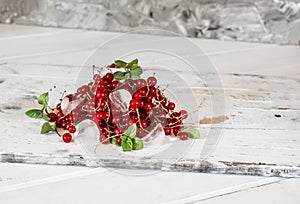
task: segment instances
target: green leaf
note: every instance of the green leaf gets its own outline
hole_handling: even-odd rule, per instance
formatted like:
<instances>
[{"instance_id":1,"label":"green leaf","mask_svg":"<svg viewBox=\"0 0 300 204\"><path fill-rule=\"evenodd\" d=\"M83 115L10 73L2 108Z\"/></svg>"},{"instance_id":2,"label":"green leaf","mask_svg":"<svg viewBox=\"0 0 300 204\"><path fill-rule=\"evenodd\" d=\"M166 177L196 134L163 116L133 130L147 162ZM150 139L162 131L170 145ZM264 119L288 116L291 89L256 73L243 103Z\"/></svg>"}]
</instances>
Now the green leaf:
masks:
<instances>
[{"instance_id":1,"label":"green leaf","mask_svg":"<svg viewBox=\"0 0 300 204\"><path fill-rule=\"evenodd\" d=\"M186 128L184 129L180 132L184 132L188 133L189 137L189 138L198 139L200 138L200 133L198 129L194 128Z\"/></svg>"},{"instance_id":2,"label":"green leaf","mask_svg":"<svg viewBox=\"0 0 300 204\"><path fill-rule=\"evenodd\" d=\"M51 119L47 116L49 115L43 114L42 117L44 120L49 121Z\"/></svg>"},{"instance_id":3,"label":"green leaf","mask_svg":"<svg viewBox=\"0 0 300 204\"><path fill-rule=\"evenodd\" d=\"M118 72L114 74L114 75L115 80L122 80L126 78L124 77L126 72Z\"/></svg>"},{"instance_id":4,"label":"green leaf","mask_svg":"<svg viewBox=\"0 0 300 204\"><path fill-rule=\"evenodd\" d=\"M121 146L122 146L123 151L131 151L133 148L133 143L131 139L132 138L127 137L123 137L122 140Z\"/></svg>"},{"instance_id":5,"label":"green leaf","mask_svg":"<svg viewBox=\"0 0 300 204\"><path fill-rule=\"evenodd\" d=\"M42 111L43 110L34 109L32 109L25 112L25 114L29 117L37 119L37 118L41 118L43 114Z\"/></svg>"},{"instance_id":6,"label":"green leaf","mask_svg":"<svg viewBox=\"0 0 300 204\"><path fill-rule=\"evenodd\" d=\"M55 122L52 126L53 131L57 130L56 129L56 124Z\"/></svg>"},{"instance_id":7,"label":"green leaf","mask_svg":"<svg viewBox=\"0 0 300 204\"><path fill-rule=\"evenodd\" d=\"M138 64L138 59L135 59L133 60L129 63L128 63L127 67L131 69L137 66ZM135 66L134 67L134 65L135 65Z\"/></svg>"},{"instance_id":8,"label":"green leaf","mask_svg":"<svg viewBox=\"0 0 300 204\"><path fill-rule=\"evenodd\" d=\"M114 63L119 67L123 68L126 67L127 63L121 60L116 60Z\"/></svg>"},{"instance_id":9,"label":"green leaf","mask_svg":"<svg viewBox=\"0 0 300 204\"><path fill-rule=\"evenodd\" d=\"M134 138L136 135L137 128L136 124L133 124L129 127L128 128L124 134L126 136L131 137L129 138Z\"/></svg>"},{"instance_id":10,"label":"green leaf","mask_svg":"<svg viewBox=\"0 0 300 204\"><path fill-rule=\"evenodd\" d=\"M142 74L143 72L143 70L139 67L137 67L137 68L130 71L131 74L134 75L138 76Z\"/></svg>"},{"instance_id":11,"label":"green leaf","mask_svg":"<svg viewBox=\"0 0 300 204\"><path fill-rule=\"evenodd\" d=\"M132 74L131 79L134 80L140 79L140 76L138 75L133 75Z\"/></svg>"},{"instance_id":12,"label":"green leaf","mask_svg":"<svg viewBox=\"0 0 300 204\"><path fill-rule=\"evenodd\" d=\"M38 101L38 103L44 106L44 107L48 106L49 99L49 95L47 91L46 93L43 93L43 94L39 96Z\"/></svg>"},{"instance_id":13,"label":"green leaf","mask_svg":"<svg viewBox=\"0 0 300 204\"><path fill-rule=\"evenodd\" d=\"M131 73L129 72L125 72L125 77L123 78L127 79L130 79L131 77Z\"/></svg>"},{"instance_id":14,"label":"green leaf","mask_svg":"<svg viewBox=\"0 0 300 204\"><path fill-rule=\"evenodd\" d=\"M141 139L136 137L133 139L133 150L138 150L143 149L143 143Z\"/></svg>"},{"instance_id":15,"label":"green leaf","mask_svg":"<svg viewBox=\"0 0 300 204\"><path fill-rule=\"evenodd\" d=\"M53 129L49 122L45 122L42 126L41 131L40 133L43 134L49 133L49 132L53 131Z\"/></svg>"}]
</instances>

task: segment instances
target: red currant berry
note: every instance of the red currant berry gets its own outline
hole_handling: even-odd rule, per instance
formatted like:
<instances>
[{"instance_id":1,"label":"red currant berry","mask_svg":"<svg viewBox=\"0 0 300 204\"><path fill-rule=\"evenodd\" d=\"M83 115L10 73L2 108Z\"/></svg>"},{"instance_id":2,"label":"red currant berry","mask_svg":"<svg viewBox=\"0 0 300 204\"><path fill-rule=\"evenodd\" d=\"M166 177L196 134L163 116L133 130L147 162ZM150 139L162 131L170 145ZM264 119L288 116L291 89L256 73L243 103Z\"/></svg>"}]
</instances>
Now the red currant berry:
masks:
<instances>
[{"instance_id":1,"label":"red currant berry","mask_svg":"<svg viewBox=\"0 0 300 204\"><path fill-rule=\"evenodd\" d=\"M149 110L153 107L152 103L146 102L143 107L144 109L144 110L148 111Z\"/></svg>"},{"instance_id":2,"label":"red currant berry","mask_svg":"<svg viewBox=\"0 0 300 204\"><path fill-rule=\"evenodd\" d=\"M114 78L114 74L110 73L107 73L104 77L108 83L112 82L112 81Z\"/></svg>"},{"instance_id":3,"label":"red currant berry","mask_svg":"<svg viewBox=\"0 0 300 204\"><path fill-rule=\"evenodd\" d=\"M81 87L81 93L85 94L89 91L89 87L86 85L85 85Z\"/></svg>"},{"instance_id":4,"label":"red currant berry","mask_svg":"<svg viewBox=\"0 0 300 204\"><path fill-rule=\"evenodd\" d=\"M132 99L130 102L130 106L131 108L135 108L142 107L144 105L143 101L142 101L138 99Z\"/></svg>"},{"instance_id":5,"label":"red currant berry","mask_svg":"<svg viewBox=\"0 0 300 204\"><path fill-rule=\"evenodd\" d=\"M155 77L151 76L152 77L148 77L147 82L150 86L151 85L155 86L157 82L157 79Z\"/></svg>"},{"instance_id":6,"label":"red currant berry","mask_svg":"<svg viewBox=\"0 0 300 204\"><path fill-rule=\"evenodd\" d=\"M116 127L114 131L114 135L120 135L122 132L120 128L118 127Z\"/></svg>"},{"instance_id":7,"label":"red currant berry","mask_svg":"<svg viewBox=\"0 0 300 204\"><path fill-rule=\"evenodd\" d=\"M188 139L188 133L185 132L181 132L178 134L181 140L183 140L183 141Z\"/></svg>"},{"instance_id":8,"label":"red currant berry","mask_svg":"<svg viewBox=\"0 0 300 204\"><path fill-rule=\"evenodd\" d=\"M56 105L56 109L59 111L61 111L61 103L59 103Z\"/></svg>"},{"instance_id":9,"label":"red currant berry","mask_svg":"<svg viewBox=\"0 0 300 204\"><path fill-rule=\"evenodd\" d=\"M122 144L122 140L119 136L116 140L117 144L121 145Z\"/></svg>"},{"instance_id":10,"label":"red currant berry","mask_svg":"<svg viewBox=\"0 0 300 204\"><path fill-rule=\"evenodd\" d=\"M146 120L141 120L140 123L141 127L144 129L148 127L148 121Z\"/></svg>"},{"instance_id":11,"label":"red currant berry","mask_svg":"<svg viewBox=\"0 0 300 204\"><path fill-rule=\"evenodd\" d=\"M64 133L62 138L65 143L70 143L72 140L72 135L69 133Z\"/></svg>"},{"instance_id":12,"label":"red currant berry","mask_svg":"<svg viewBox=\"0 0 300 204\"><path fill-rule=\"evenodd\" d=\"M172 130L174 135L177 136L179 131L180 130L176 127L175 126Z\"/></svg>"},{"instance_id":13,"label":"red currant berry","mask_svg":"<svg viewBox=\"0 0 300 204\"><path fill-rule=\"evenodd\" d=\"M155 95L156 93L156 88L154 86L150 86L149 89L149 94L151 95Z\"/></svg>"},{"instance_id":14,"label":"red currant berry","mask_svg":"<svg viewBox=\"0 0 300 204\"><path fill-rule=\"evenodd\" d=\"M179 110L180 116L182 119L186 119L188 116L188 114L186 110L181 110L180 112Z\"/></svg>"},{"instance_id":15,"label":"red currant berry","mask_svg":"<svg viewBox=\"0 0 300 204\"><path fill-rule=\"evenodd\" d=\"M139 93L141 92L136 92L133 96L134 99L138 99L138 100L142 99L143 95L141 94Z\"/></svg>"},{"instance_id":16,"label":"red currant berry","mask_svg":"<svg viewBox=\"0 0 300 204\"><path fill-rule=\"evenodd\" d=\"M99 74L95 74L93 77L93 78L95 81L99 81L101 77Z\"/></svg>"},{"instance_id":17,"label":"red currant berry","mask_svg":"<svg viewBox=\"0 0 300 204\"><path fill-rule=\"evenodd\" d=\"M146 86L147 84L145 80L143 79L138 79L137 81L137 85L141 88Z\"/></svg>"},{"instance_id":18,"label":"red currant berry","mask_svg":"<svg viewBox=\"0 0 300 204\"><path fill-rule=\"evenodd\" d=\"M113 63L107 66L110 68L115 68L119 67L115 64Z\"/></svg>"},{"instance_id":19,"label":"red currant berry","mask_svg":"<svg viewBox=\"0 0 300 204\"><path fill-rule=\"evenodd\" d=\"M106 88L106 86L104 82L100 82L99 84L98 82L97 89L98 90L102 90Z\"/></svg>"},{"instance_id":20,"label":"red currant berry","mask_svg":"<svg viewBox=\"0 0 300 204\"><path fill-rule=\"evenodd\" d=\"M171 128L167 127L164 128L165 135L171 135Z\"/></svg>"},{"instance_id":21,"label":"red currant berry","mask_svg":"<svg viewBox=\"0 0 300 204\"><path fill-rule=\"evenodd\" d=\"M119 81L113 81L111 84L112 88L114 89L118 87Z\"/></svg>"},{"instance_id":22,"label":"red currant berry","mask_svg":"<svg viewBox=\"0 0 300 204\"><path fill-rule=\"evenodd\" d=\"M71 133L75 133L76 131L76 127L72 125L71 124L68 128L68 131Z\"/></svg>"},{"instance_id":23,"label":"red currant berry","mask_svg":"<svg viewBox=\"0 0 300 204\"><path fill-rule=\"evenodd\" d=\"M175 108L175 103L171 102L168 104L168 109L170 110L174 110Z\"/></svg>"},{"instance_id":24,"label":"red currant berry","mask_svg":"<svg viewBox=\"0 0 300 204\"><path fill-rule=\"evenodd\" d=\"M121 120L120 117L115 117L111 119L111 123L114 125L118 125L119 124Z\"/></svg>"},{"instance_id":25,"label":"red currant berry","mask_svg":"<svg viewBox=\"0 0 300 204\"><path fill-rule=\"evenodd\" d=\"M54 113L49 113L48 116L50 118L49 122L55 122L57 119L57 115Z\"/></svg>"}]
</instances>

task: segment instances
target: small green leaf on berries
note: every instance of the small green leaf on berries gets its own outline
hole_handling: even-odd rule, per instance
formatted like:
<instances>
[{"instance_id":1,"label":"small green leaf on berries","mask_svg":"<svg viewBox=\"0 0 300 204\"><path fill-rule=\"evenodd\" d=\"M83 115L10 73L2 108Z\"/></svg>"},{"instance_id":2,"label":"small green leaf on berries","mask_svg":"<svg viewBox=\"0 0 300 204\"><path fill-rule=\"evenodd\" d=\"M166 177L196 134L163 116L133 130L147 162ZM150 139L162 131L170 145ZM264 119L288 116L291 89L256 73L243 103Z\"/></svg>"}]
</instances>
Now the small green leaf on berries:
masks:
<instances>
[{"instance_id":1,"label":"small green leaf on berries","mask_svg":"<svg viewBox=\"0 0 300 204\"><path fill-rule=\"evenodd\" d=\"M136 137L133 139L133 150L139 150L143 149L143 143L141 139Z\"/></svg>"},{"instance_id":2,"label":"small green leaf on berries","mask_svg":"<svg viewBox=\"0 0 300 204\"><path fill-rule=\"evenodd\" d=\"M194 128L186 128L184 129L180 132L184 132L188 133L189 137L190 138L195 139L199 139L200 137L200 133L198 129Z\"/></svg>"},{"instance_id":3,"label":"small green leaf on berries","mask_svg":"<svg viewBox=\"0 0 300 204\"><path fill-rule=\"evenodd\" d=\"M37 119L42 117L43 113L42 114L42 110L34 109L32 109L25 112L25 114L29 117Z\"/></svg>"},{"instance_id":4,"label":"small green leaf on berries","mask_svg":"<svg viewBox=\"0 0 300 204\"><path fill-rule=\"evenodd\" d=\"M134 69L132 68L137 67L138 63L138 59L135 59L133 60L129 63L128 63L127 67L130 69Z\"/></svg>"},{"instance_id":5,"label":"small green leaf on berries","mask_svg":"<svg viewBox=\"0 0 300 204\"><path fill-rule=\"evenodd\" d=\"M125 76L126 72L117 72L119 73L115 73L114 76L115 80L121 80L125 79Z\"/></svg>"},{"instance_id":6,"label":"small green leaf on berries","mask_svg":"<svg viewBox=\"0 0 300 204\"><path fill-rule=\"evenodd\" d=\"M131 138L130 137L122 136L124 137L120 137L122 138L122 142L121 144L123 151L131 151L133 148L133 143Z\"/></svg>"},{"instance_id":7,"label":"small green leaf on berries","mask_svg":"<svg viewBox=\"0 0 300 204\"><path fill-rule=\"evenodd\" d=\"M50 118L45 114L43 114L42 117L44 120L49 121L50 121Z\"/></svg>"},{"instance_id":8,"label":"small green leaf on berries","mask_svg":"<svg viewBox=\"0 0 300 204\"><path fill-rule=\"evenodd\" d=\"M48 106L49 99L49 95L47 91L46 93L43 93L43 94L39 96L38 101L38 103L44 106L44 107Z\"/></svg>"},{"instance_id":9,"label":"small green leaf on berries","mask_svg":"<svg viewBox=\"0 0 300 204\"><path fill-rule=\"evenodd\" d=\"M126 136L131 137L129 138L134 138L136 135L137 128L136 124L132 124L132 125L128 127L128 128L124 134Z\"/></svg>"},{"instance_id":10,"label":"small green leaf on berries","mask_svg":"<svg viewBox=\"0 0 300 204\"><path fill-rule=\"evenodd\" d=\"M131 75L131 79L134 80L140 79L140 76L138 75Z\"/></svg>"},{"instance_id":11,"label":"small green leaf on berries","mask_svg":"<svg viewBox=\"0 0 300 204\"><path fill-rule=\"evenodd\" d=\"M124 79L130 79L131 77L131 73L129 72L125 72Z\"/></svg>"},{"instance_id":12,"label":"small green leaf on berries","mask_svg":"<svg viewBox=\"0 0 300 204\"><path fill-rule=\"evenodd\" d=\"M127 63L121 60L117 60L114 62L118 67L123 68L125 68L127 64Z\"/></svg>"},{"instance_id":13,"label":"small green leaf on berries","mask_svg":"<svg viewBox=\"0 0 300 204\"><path fill-rule=\"evenodd\" d=\"M136 68L130 71L131 74L134 75L141 75L143 72L143 70L139 67Z\"/></svg>"},{"instance_id":14,"label":"small green leaf on berries","mask_svg":"<svg viewBox=\"0 0 300 204\"><path fill-rule=\"evenodd\" d=\"M44 134L48 133L52 131L53 131L53 127L51 126L49 122L46 122L42 125L41 132L39 133Z\"/></svg>"}]
</instances>

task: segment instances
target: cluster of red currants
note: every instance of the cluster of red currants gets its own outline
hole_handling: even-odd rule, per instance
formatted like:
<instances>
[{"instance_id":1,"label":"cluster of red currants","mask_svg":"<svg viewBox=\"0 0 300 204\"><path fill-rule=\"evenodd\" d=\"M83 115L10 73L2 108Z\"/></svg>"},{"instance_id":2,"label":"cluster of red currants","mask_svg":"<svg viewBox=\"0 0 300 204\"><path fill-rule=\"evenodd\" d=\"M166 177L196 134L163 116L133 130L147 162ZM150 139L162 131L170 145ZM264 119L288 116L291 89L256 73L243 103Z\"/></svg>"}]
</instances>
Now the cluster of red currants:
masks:
<instances>
[{"instance_id":1,"label":"cluster of red currants","mask_svg":"<svg viewBox=\"0 0 300 204\"><path fill-rule=\"evenodd\" d=\"M140 138L144 137L158 125L161 124L164 129L165 135L179 136L181 140L188 140L188 133L179 131L184 127L182 121L187 118L188 114L185 110L175 112L175 103L169 101L165 96L160 88L156 86L157 80L154 76L148 77L147 80L143 79L131 80L133 79L126 79L121 81L115 80L113 73L108 73L101 77L99 74L94 74L93 81L86 85L80 86L75 94L66 96L70 101L79 100L81 101L77 107L64 115L61 107L61 103L58 103L55 111L48 114L51 122L55 122L57 128L62 128L66 131L62 135L63 141L67 143L72 142L72 134L76 132L76 125L84 120L89 119L95 122L99 129L100 134L99 139L102 144L111 144L112 138L116 138L116 143L121 145L122 141L121 137L130 125L137 124L137 129L136 136ZM131 94L132 98L129 104L129 108L125 111L114 105L111 100L110 95L113 92L122 89L126 90Z\"/></svg>"}]
</instances>

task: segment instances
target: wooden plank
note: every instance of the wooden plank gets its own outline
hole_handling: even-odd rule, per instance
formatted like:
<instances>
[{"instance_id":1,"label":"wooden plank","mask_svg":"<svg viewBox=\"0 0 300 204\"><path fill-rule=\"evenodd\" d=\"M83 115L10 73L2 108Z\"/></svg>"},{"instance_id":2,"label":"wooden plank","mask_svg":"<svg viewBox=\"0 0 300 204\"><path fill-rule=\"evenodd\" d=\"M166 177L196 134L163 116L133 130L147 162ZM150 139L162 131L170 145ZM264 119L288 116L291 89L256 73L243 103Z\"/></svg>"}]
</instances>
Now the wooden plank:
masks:
<instances>
[{"instance_id":1,"label":"wooden plank","mask_svg":"<svg viewBox=\"0 0 300 204\"><path fill-rule=\"evenodd\" d=\"M216 116L213 111L212 103L219 103L211 100L211 94L219 94L224 93L224 99L227 104L223 114L229 118L222 123L216 124L203 124L199 126L202 136L200 140L188 145L188 151L179 159L171 155L162 158L154 156L142 158L129 156L121 153L114 153L95 158L91 157L90 152L85 150L79 140L69 144L65 144L55 135L49 135L43 136L39 134L40 122L25 117L24 111L35 106L37 95L55 85L62 90L73 91L80 68L71 66L64 67L52 65L39 65L1 64L0 68L2 71L0 77L1 81L0 88L1 95L0 110L1 131L0 142L0 161L9 162L70 165L97 166L132 168L141 168L158 169L168 171L183 171L274 176L300 176L300 154L299 129L300 117L299 96L298 92L300 85L296 75L292 76L271 76L230 73L220 75L223 81L224 89L216 92L205 86L202 80L192 74L177 70L181 75L193 92L199 108L199 119ZM180 82L164 80L164 76L169 72L165 70L153 69L148 72L160 71L161 78L160 82L164 85L174 86ZM203 147L209 145L208 143L212 137L216 137L212 141L211 148L215 150L203 161ZM183 99L188 95L180 85L176 90L178 95ZM59 91L51 95L54 99L50 102L54 104L59 97ZM214 128L219 135L211 135ZM214 78L213 73L206 79ZM63 79L68 75L68 80ZM183 105L188 107L189 103ZM198 124L198 120L193 123Z\"/></svg>"}]
</instances>

